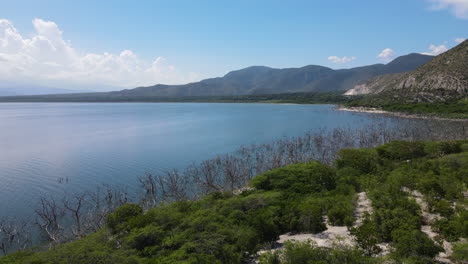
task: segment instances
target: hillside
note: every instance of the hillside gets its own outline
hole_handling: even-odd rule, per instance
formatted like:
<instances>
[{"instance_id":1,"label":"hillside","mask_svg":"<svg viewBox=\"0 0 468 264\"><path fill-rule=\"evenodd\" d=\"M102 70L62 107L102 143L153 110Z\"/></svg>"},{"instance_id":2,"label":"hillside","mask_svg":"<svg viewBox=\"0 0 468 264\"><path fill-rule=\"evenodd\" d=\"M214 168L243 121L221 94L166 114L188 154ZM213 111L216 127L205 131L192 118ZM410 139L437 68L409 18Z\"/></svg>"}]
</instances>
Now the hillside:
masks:
<instances>
[{"instance_id":1,"label":"hillside","mask_svg":"<svg viewBox=\"0 0 468 264\"><path fill-rule=\"evenodd\" d=\"M468 41L464 41L463 43L440 55L415 70L406 73L392 74L379 76L362 84L357 85L346 93L346 95L368 94L373 95L367 100L383 103L389 101L399 103L430 102L437 102L465 98L468 94Z\"/></svg>"},{"instance_id":2,"label":"hillside","mask_svg":"<svg viewBox=\"0 0 468 264\"><path fill-rule=\"evenodd\" d=\"M125 204L107 216L106 225L95 233L73 242L55 246L51 249L22 251L0 258L0 264L40 263L44 264L65 263L69 264L94 263L108 264L185 263L215 264L228 263L253 263L256 258L263 264L352 263L465 263L468 244L464 240L468 234L466 223L468 218L466 193L468 166L468 145L466 141L418 142L396 141L373 149L349 149L341 150L333 166L322 164L316 161L296 164L268 171L255 177L250 183L250 188L235 192L215 192L193 201L183 200L167 204L163 203L146 211L138 204ZM292 234L322 237L331 227L340 228L350 237L349 245L338 239L325 245L314 245L307 241L299 243L281 239ZM365 212L355 214L367 199ZM258 256L261 249L264 253Z\"/></svg>"}]
</instances>

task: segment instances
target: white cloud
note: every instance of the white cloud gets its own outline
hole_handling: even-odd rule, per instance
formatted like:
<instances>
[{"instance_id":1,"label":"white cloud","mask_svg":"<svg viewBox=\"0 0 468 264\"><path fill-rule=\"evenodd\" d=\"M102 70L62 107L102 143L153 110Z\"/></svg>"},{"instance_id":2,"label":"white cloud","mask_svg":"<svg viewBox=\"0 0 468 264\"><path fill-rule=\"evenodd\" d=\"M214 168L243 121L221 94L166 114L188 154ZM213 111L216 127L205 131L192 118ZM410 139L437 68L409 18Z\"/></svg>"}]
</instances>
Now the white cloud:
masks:
<instances>
[{"instance_id":1,"label":"white cloud","mask_svg":"<svg viewBox=\"0 0 468 264\"><path fill-rule=\"evenodd\" d=\"M455 40L454 38L455 42L459 44L466 40L465 38L455 38Z\"/></svg>"},{"instance_id":2,"label":"white cloud","mask_svg":"<svg viewBox=\"0 0 468 264\"><path fill-rule=\"evenodd\" d=\"M190 82L198 80L200 76L194 73L180 73L176 67L170 64L162 57L157 57L154 61L150 62L140 59L132 50L124 50L118 54L106 53L99 54L95 53L81 53L68 42L63 39L63 33L55 22L34 19L32 23L36 32L28 38L21 35L10 21L0 18L0 81L8 81L35 82L39 84L60 85L73 85L74 87L94 85L125 87L132 87L162 83L170 84Z\"/></svg>"},{"instance_id":3,"label":"white cloud","mask_svg":"<svg viewBox=\"0 0 468 264\"><path fill-rule=\"evenodd\" d=\"M353 56L349 57L345 56L340 58L341 57L335 56L329 56L328 59L330 61L333 63L340 64L348 63L356 59L357 58Z\"/></svg>"},{"instance_id":4,"label":"white cloud","mask_svg":"<svg viewBox=\"0 0 468 264\"><path fill-rule=\"evenodd\" d=\"M393 49L387 48L383 50L382 51L382 52L377 55L378 56L376 57L385 62L390 62L395 56L396 54Z\"/></svg>"},{"instance_id":5,"label":"white cloud","mask_svg":"<svg viewBox=\"0 0 468 264\"><path fill-rule=\"evenodd\" d=\"M457 18L466 19L468 19L468 0L430 0L431 3L432 1L432 9L437 10L445 9L449 9Z\"/></svg>"},{"instance_id":6,"label":"white cloud","mask_svg":"<svg viewBox=\"0 0 468 264\"><path fill-rule=\"evenodd\" d=\"M431 51L429 52L424 52L421 54L428 55L436 56L445 52L448 50L447 46L443 45L436 46L432 44L431 44L428 49Z\"/></svg>"}]
</instances>

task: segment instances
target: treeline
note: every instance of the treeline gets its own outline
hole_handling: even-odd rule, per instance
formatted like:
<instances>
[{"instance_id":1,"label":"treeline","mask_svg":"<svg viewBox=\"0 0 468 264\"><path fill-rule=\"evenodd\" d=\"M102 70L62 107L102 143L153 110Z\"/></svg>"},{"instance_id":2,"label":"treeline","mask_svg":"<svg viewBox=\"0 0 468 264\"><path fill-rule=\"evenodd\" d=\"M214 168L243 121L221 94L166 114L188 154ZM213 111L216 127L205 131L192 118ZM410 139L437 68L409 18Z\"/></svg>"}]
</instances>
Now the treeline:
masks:
<instances>
[{"instance_id":1,"label":"treeline","mask_svg":"<svg viewBox=\"0 0 468 264\"><path fill-rule=\"evenodd\" d=\"M377 121L363 129L341 128L311 132L301 137L284 138L271 143L244 147L233 153L219 156L190 166L184 171L173 170L163 174L148 174L139 178L140 191L136 200L126 188L103 185L93 191L71 194L64 198L50 197L41 197L31 222L13 218L0 220L0 248L4 254L20 249L24 249L34 244L48 247L82 238L103 228L107 216L117 208L128 203L138 203L145 211L174 202L196 201L211 193L238 192L255 176L271 170L293 164L319 161L323 164L332 165L338 156L340 150L346 148L370 148L384 144L397 139L410 140L433 140L462 139L468 136L463 122L443 122L427 120L410 120L400 119L390 122ZM353 209L348 204L336 201L340 206L330 210L329 218L335 223L345 224L353 220L349 213ZM347 200L352 193L343 194L340 201ZM37 243L37 233L42 239L42 243ZM310 230L320 230L319 226Z\"/></svg>"},{"instance_id":2,"label":"treeline","mask_svg":"<svg viewBox=\"0 0 468 264\"><path fill-rule=\"evenodd\" d=\"M123 95L116 92L110 92L108 93L94 93L72 94L33 95L29 96L8 96L0 97L0 102L171 102L226 103L283 103L312 104L327 103L334 104L350 102L350 98L343 96L341 92L329 92L325 93L315 92L286 93L278 94L260 94L229 96L181 96L177 97L163 96L143 96Z\"/></svg>"}]
</instances>

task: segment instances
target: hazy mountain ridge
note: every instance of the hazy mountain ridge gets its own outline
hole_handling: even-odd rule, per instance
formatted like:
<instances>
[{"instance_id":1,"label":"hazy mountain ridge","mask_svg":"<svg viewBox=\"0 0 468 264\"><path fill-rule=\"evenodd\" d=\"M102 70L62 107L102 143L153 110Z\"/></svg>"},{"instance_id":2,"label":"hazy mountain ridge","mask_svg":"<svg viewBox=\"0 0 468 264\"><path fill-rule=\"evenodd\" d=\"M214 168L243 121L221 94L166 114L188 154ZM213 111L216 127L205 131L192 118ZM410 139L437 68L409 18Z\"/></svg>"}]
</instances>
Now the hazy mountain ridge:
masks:
<instances>
[{"instance_id":1,"label":"hazy mountain ridge","mask_svg":"<svg viewBox=\"0 0 468 264\"><path fill-rule=\"evenodd\" d=\"M10 96L33 95L37 95L58 94L82 93L82 90L73 90L65 89L50 87L35 85L0 85L0 96Z\"/></svg>"},{"instance_id":2,"label":"hazy mountain ridge","mask_svg":"<svg viewBox=\"0 0 468 264\"><path fill-rule=\"evenodd\" d=\"M468 92L468 41L465 41L448 51L436 57L427 63L410 72L378 76L362 84L357 85L346 93L348 95L369 94L379 96L384 96L393 100L428 101L443 101L449 99L467 96Z\"/></svg>"},{"instance_id":3,"label":"hazy mountain ridge","mask_svg":"<svg viewBox=\"0 0 468 264\"><path fill-rule=\"evenodd\" d=\"M310 65L299 68L290 68L278 69L261 66L254 66L243 69L230 72L222 77L207 79L198 82L181 85L157 85L146 87L141 87L115 92L112 95L167 96L211 96L234 95L261 94L287 93L296 92L325 92L347 90L352 88L357 84L376 76L391 73L398 73L412 70L434 58L432 56L417 54L410 54L408 55L399 57L386 65L382 64L377 64L366 66L347 69L334 70L327 67L315 65Z\"/></svg>"}]
</instances>

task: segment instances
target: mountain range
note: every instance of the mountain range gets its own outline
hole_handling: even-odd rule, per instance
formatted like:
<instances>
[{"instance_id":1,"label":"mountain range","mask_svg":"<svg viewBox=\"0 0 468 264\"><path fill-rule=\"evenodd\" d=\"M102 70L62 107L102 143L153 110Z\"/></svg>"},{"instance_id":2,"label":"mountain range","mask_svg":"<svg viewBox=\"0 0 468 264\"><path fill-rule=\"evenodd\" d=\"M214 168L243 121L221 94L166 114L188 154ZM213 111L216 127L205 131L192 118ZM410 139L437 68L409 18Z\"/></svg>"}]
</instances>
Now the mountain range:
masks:
<instances>
[{"instance_id":1,"label":"mountain range","mask_svg":"<svg viewBox=\"0 0 468 264\"><path fill-rule=\"evenodd\" d=\"M114 92L110 92L114 95L127 96L168 96L172 97L183 96L229 96L236 95L269 94L303 92L320 92L345 91L352 88L356 85L376 76L384 74L399 73L415 69L421 65L430 61L433 57L431 56L413 53L408 55L399 57L387 64L378 64L348 69L334 70L326 67L314 65L310 65L299 68L292 68L278 69L261 66L254 66L230 72L222 77L207 79L198 82L181 85L164 85L160 84L147 87L142 87Z\"/></svg>"}]
</instances>

